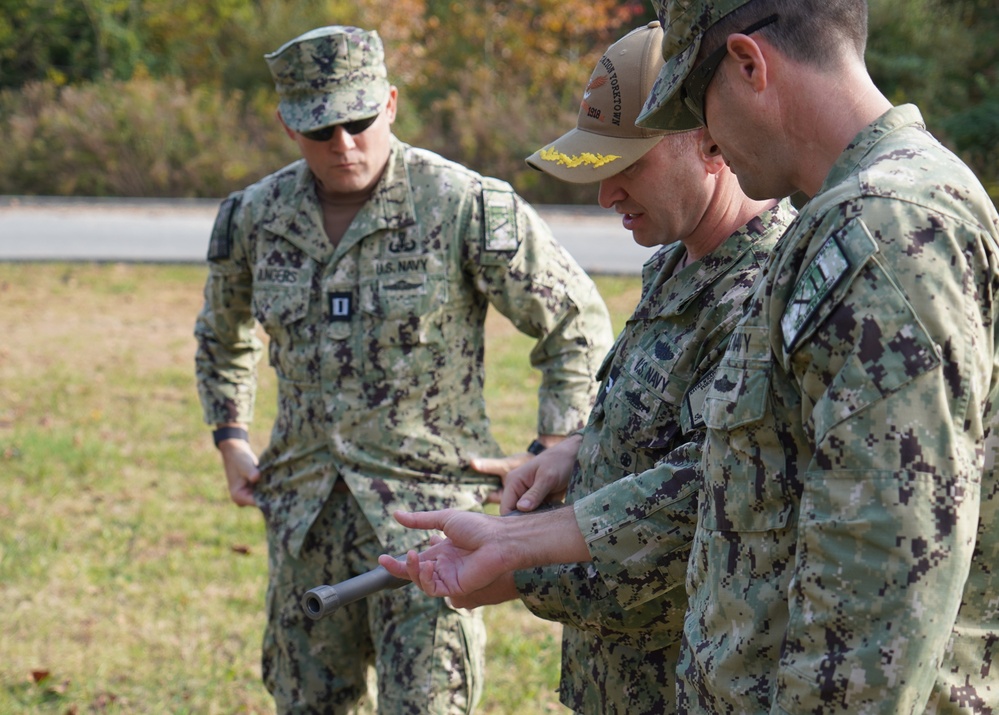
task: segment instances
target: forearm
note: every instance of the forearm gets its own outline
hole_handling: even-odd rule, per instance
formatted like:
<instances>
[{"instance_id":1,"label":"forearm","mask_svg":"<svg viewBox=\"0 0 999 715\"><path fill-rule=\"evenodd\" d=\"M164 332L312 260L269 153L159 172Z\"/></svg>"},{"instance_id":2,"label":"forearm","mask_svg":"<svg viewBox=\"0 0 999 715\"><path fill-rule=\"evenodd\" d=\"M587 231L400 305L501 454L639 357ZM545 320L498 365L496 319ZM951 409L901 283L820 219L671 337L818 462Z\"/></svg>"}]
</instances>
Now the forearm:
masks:
<instances>
[{"instance_id":1,"label":"forearm","mask_svg":"<svg viewBox=\"0 0 999 715\"><path fill-rule=\"evenodd\" d=\"M702 484L700 462L702 446L699 438L673 450L651 469L613 482L590 494L579 498L573 504L578 529L583 536L595 570L616 602L625 609L633 609L684 583L689 547L697 525L699 492Z\"/></svg>"},{"instance_id":2,"label":"forearm","mask_svg":"<svg viewBox=\"0 0 999 715\"><path fill-rule=\"evenodd\" d=\"M590 560L590 556L571 507L561 507L540 512L523 514L516 518L498 518L496 526L497 534L508 556L509 570L528 569L549 564L582 562Z\"/></svg>"},{"instance_id":3,"label":"forearm","mask_svg":"<svg viewBox=\"0 0 999 715\"><path fill-rule=\"evenodd\" d=\"M666 593L633 609L625 609L610 595L603 580L590 563L574 563L553 565L515 572L514 576L518 594L525 606L537 617L569 626L598 636L604 640L643 650L657 650L679 641L687 601L682 585L678 583Z\"/></svg>"}]
</instances>

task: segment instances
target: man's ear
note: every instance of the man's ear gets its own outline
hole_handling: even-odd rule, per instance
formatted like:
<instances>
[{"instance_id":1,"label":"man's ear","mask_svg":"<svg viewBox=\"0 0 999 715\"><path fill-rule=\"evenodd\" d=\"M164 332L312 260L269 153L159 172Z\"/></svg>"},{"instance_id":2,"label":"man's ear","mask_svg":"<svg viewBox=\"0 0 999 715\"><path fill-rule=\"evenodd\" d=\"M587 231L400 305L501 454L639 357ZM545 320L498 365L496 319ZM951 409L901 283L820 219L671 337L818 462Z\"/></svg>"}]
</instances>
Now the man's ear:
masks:
<instances>
[{"instance_id":1,"label":"man's ear","mask_svg":"<svg viewBox=\"0 0 999 715\"><path fill-rule=\"evenodd\" d=\"M709 131L705 126L698 130L702 132L699 144L699 152L703 163L708 174L715 174L722 170L726 165L720 149L711 136Z\"/></svg>"},{"instance_id":2,"label":"man's ear","mask_svg":"<svg viewBox=\"0 0 999 715\"><path fill-rule=\"evenodd\" d=\"M389 89L389 94L386 106L385 113L389 124L392 124L396 118L398 106L398 90L396 86L392 85Z\"/></svg>"},{"instance_id":3,"label":"man's ear","mask_svg":"<svg viewBox=\"0 0 999 715\"><path fill-rule=\"evenodd\" d=\"M738 65L738 79L747 83L757 93L763 91L768 85L767 63L766 54L762 46L752 37L747 35L737 33L729 36L727 40L729 53Z\"/></svg>"}]
</instances>

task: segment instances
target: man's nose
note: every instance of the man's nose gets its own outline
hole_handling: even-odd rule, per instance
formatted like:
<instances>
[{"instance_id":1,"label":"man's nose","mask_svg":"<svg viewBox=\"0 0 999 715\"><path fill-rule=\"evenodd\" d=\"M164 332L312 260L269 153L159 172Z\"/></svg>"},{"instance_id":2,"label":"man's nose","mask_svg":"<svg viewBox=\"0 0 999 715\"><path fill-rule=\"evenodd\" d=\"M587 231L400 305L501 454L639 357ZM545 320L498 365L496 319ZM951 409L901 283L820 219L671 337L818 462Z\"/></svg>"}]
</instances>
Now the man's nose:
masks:
<instances>
[{"instance_id":1,"label":"man's nose","mask_svg":"<svg viewBox=\"0 0 999 715\"><path fill-rule=\"evenodd\" d=\"M336 126L334 132L333 136L329 141L331 148L337 151L344 151L354 148L356 144L352 136L341 126Z\"/></svg>"},{"instance_id":2,"label":"man's nose","mask_svg":"<svg viewBox=\"0 0 999 715\"><path fill-rule=\"evenodd\" d=\"M626 197L626 193L619 182L615 180L616 176L600 181L598 195L598 204L603 208L608 209L612 208L616 202L620 201Z\"/></svg>"}]
</instances>

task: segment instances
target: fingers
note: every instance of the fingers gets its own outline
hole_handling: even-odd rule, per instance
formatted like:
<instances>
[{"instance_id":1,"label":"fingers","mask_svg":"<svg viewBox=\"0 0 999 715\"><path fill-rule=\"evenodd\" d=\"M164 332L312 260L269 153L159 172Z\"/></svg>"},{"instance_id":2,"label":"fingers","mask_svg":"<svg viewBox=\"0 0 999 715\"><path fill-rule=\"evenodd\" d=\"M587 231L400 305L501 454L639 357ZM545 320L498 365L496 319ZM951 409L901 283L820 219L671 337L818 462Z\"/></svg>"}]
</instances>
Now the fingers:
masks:
<instances>
[{"instance_id":1,"label":"fingers","mask_svg":"<svg viewBox=\"0 0 999 715\"><path fill-rule=\"evenodd\" d=\"M548 472L538 469L532 476L531 482L525 483L511 484L504 490L501 506L501 512L506 513L514 509L524 512L533 510L546 501L550 496L557 499L561 490L559 481L550 477Z\"/></svg>"},{"instance_id":2,"label":"fingers","mask_svg":"<svg viewBox=\"0 0 999 715\"><path fill-rule=\"evenodd\" d=\"M230 440L221 443L220 449L231 500L239 506L254 506L256 502L254 496L254 487L260 480L260 474L257 457L247 443L241 440Z\"/></svg>"},{"instance_id":3,"label":"fingers","mask_svg":"<svg viewBox=\"0 0 999 715\"><path fill-rule=\"evenodd\" d=\"M230 488L230 498L237 505L242 507L255 506L256 502L253 489L249 487L246 486L242 487L238 487Z\"/></svg>"},{"instance_id":4,"label":"fingers","mask_svg":"<svg viewBox=\"0 0 999 715\"><path fill-rule=\"evenodd\" d=\"M505 459L487 458L474 458L469 461L473 469L478 472L502 477L510 470L505 467Z\"/></svg>"},{"instance_id":5,"label":"fingers","mask_svg":"<svg viewBox=\"0 0 999 715\"><path fill-rule=\"evenodd\" d=\"M431 560L421 560L421 555L414 550L408 550L406 557L406 577L426 593L431 596L441 596L448 595L441 588L441 584L435 573L435 562Z\"/></svg>"},{"instance_id":6,"label":"fingers","mask_svg":"<svg viewBox=\"0 0 999 715\"><path fill-rule=\"evenodd\" d=\"M514 509L518 509L517 505L520 498L521 498L521 494L508 487L500 495L500 511L501 515L507 514ZM524 511L528 511L531 509L524 509Z\"/></svg>"},{"instance_id":7,"label":"fingers","mask_svg":"<svg viewBox=\"0 0 999 715\"><path fill-rule=\"evenodd\" d=\"M581 438L574 436L547 450L523 469L509 475L505 485L503 507L523 511L531 511L547 501L557 501L563 498L575 464Z\"/></svg>"},{"instance_id":8,"label":"fingers","mask_svg":"<svg viewBox=\"0 0 999 715\"><path fill-rule=\"evenodd\" d=\"M426 590L421 580L421 575L419 555L415 550L408 550L406 556L406 561L407 577L425 591Z\"/></svg>"},{"instance_id":9,"label":"fingers","mask_svg":"<svg viewBox=\"0 0 999 715\"><path fill-rule=\"evenodd\" d=\"M421 561L420 554L414 550L408 550L404 558L396 558L384 554L378 557L378 563L394 576L412 581L416 586L430 595L438 595L434 593L437 589L434 577L434 566L433 561Z\"/></svg>"},{"instance_id":10,"label":"fingers","mask_svg":"<svg viewBox=\"0 0 999 715\"><path fill-rule=\"evenodd\" d=\"M378 563L394 576L398 578L409 579L409 576L406 562L387 555L381 555L378 559Z\"/></svg>"},{"instance_id":11,"label":"fingers","mask_svg":"<svg viewBox=\"0 0 999 715\"><path fill-rule=\"evenodd\" d=\"M516 508L519 499L535 482L538 472L538 465L544 463L544 455L523 464L513 470L506 476L500 502L502 515Z\"/></svg>"}]
</instances>

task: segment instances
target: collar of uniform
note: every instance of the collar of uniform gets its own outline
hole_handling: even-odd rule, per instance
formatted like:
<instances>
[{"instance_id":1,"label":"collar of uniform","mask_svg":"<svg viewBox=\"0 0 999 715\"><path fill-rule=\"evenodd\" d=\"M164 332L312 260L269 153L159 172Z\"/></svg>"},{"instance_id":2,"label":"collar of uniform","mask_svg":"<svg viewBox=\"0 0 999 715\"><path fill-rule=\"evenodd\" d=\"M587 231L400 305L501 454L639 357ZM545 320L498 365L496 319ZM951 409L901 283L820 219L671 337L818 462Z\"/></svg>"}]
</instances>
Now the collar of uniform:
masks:
<instances>
[{"instance_id":1,"label":"collar of uniform","mask_svg":"<svg viewBox=\"0 0 999 715\"><path fill-rule=\"evenodd\" d=\"M273 204L269 214L261 220L261 224L264 229L282 237L300 249L316 261L324 263L332 256L334 248L325 235L319 203L315 193L313 176L304 159L292 165L295 169L294 182L290 195L282 202Z\"/></svg>"},{"instance_id":2,"label":"collar of uniform","mask_svg":"<svg viewBox=\"0 0 999 715\"><path fill-rule=\"evenodd\" d=\"M701 293L740 261L746 252L750 250L763 238L771 234L776 226L785 227L791 220L794 212L789 200L785 199L773 208L764 212L741 227L713 251L665 280L659 290L666 288L665 298L659 302L661 315L679 314L686 310L694 300L698 300ZM662 267L673 266L674 262L667 261ZM775 238L784 232L782 227Z\"/></svg>"},{"instance_id":3,"label":"collar of uniform","mask_svg":"<svg viewBox=\"0 0 999 715\"><path fill-rule=\"evenodd\" d=\"M347 247L352 243L378 231L385 230L397 230L416 223L414 203L406 163L407 152L410 147L392 135L390 152L385 171L376 186L369 201L358 213L341 243Z\"/></svg>"},{"instance_id":4,"label":"collar of uniform","mask_svg":"<svg viewBox=\"0 0 999 715\"><path fill-rule=\"evenodd\" d=\"M909 126L926 127L923 118L918 108L910 103L891 108L872 123L866 126L850 143L837 159L824 181L819 193L826 192L854 173L860 164L882 139L894 132Z\"/></svg>"}]
</instances>

